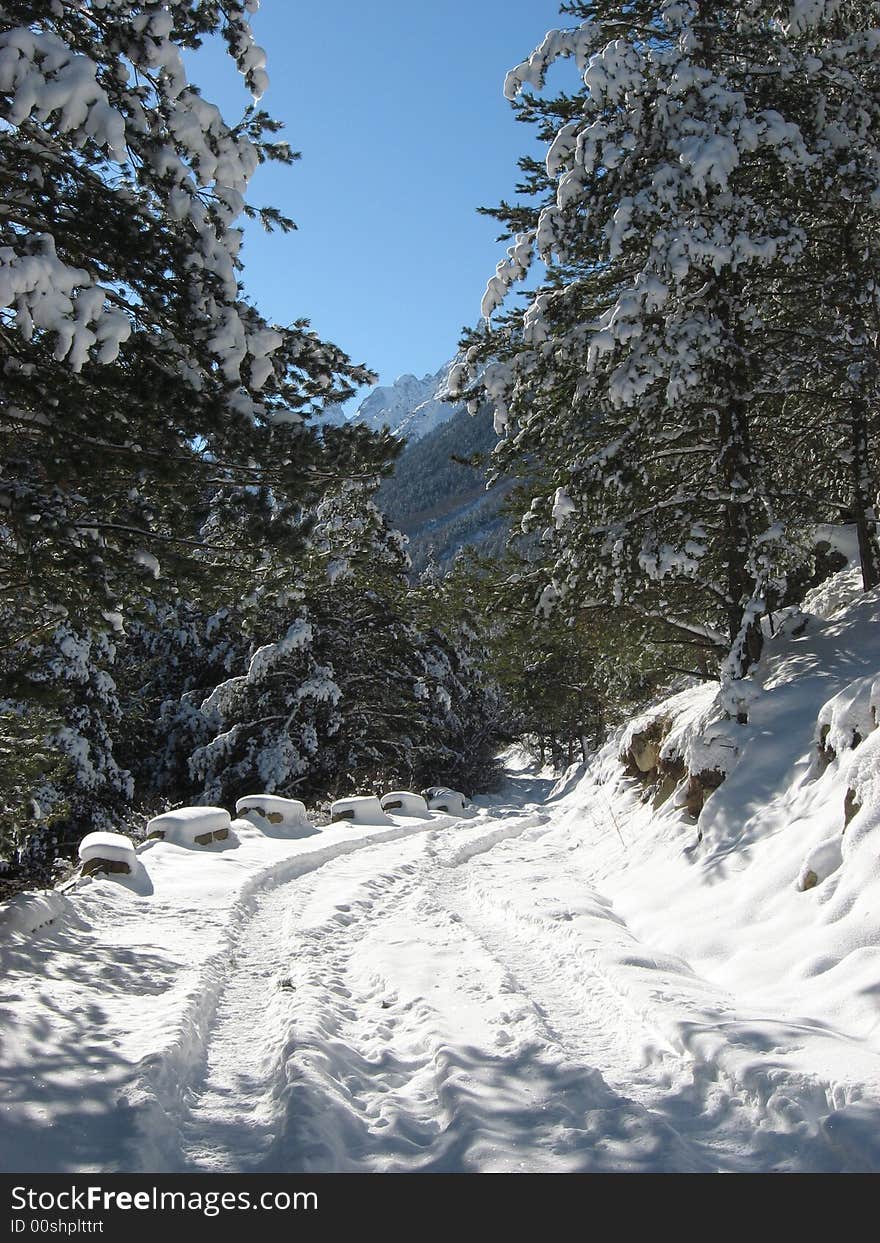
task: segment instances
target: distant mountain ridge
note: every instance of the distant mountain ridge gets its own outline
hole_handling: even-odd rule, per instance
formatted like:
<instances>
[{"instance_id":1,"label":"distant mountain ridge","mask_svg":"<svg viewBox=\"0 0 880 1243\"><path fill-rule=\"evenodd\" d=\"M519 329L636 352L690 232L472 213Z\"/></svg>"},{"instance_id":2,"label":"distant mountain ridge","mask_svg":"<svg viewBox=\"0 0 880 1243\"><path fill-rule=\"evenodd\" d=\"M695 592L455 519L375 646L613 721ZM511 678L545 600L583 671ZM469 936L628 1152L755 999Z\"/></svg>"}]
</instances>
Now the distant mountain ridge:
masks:
<instances>
[{"instance_id":1,"label":"distant mountain ridge","mask_svg":"<svg viewBox=\"0 0 880 1243\"><path fill-rule=\"evenodd\" d=\"M415 577L432 563L446 571L462 547L473 546L486 555L499 554L507 541L508 523L500 510L511 484L502 484L487 490L487 469L462 463L475 454L488 457L497 442L491 416L486 409L472 418L466 410L450 407L453 416L419 439L408 441L392 476L381 484L376 500L392 522L410 538L409 550Z\"/></svg>"},{"instance_id":2,"label":"distant mountain ridge","mask_svg":"<svg viewBox=\"0 0 880 1243\"><path fill-rule=\"evenodd\" d=\"M346 415L340 406L329 408L323 417L332 424L357 421L376 431L386 428L406 442L393 475L382 483L376 499L393 524L408 535L413 577L417 577L432 563L447 571L461 547L472 546L487 554L499 554L507 541L508 525L500 510L510 484L486 490L487 470L462 464L474 454L488 456L498 441L490 414L484 410L472 418L461 403L446 402L449 373L456 360L450 360L435 373L419 378L411 374L401 375L393 384L377 386L362 401L353 415Z\"/></svg>"},{"instance_id":3,"label":"distant mountain ridge","mask_svg":"<svg viewBox=\"0 0 880 1243\"><path fill-rule=\"evenodd\" d=\"M449 373L455 360L450 360L435 373L419 378L411 374L405 374L397 378L393 384L376 386L364 399L352 415L346 416L339 406L327 408L324 418L334 424L350 421L358 421L377 431L387 427L393 434L410 442L418 441L452 418L462 407L445 401Z\"/></svg>"}]
</instances>

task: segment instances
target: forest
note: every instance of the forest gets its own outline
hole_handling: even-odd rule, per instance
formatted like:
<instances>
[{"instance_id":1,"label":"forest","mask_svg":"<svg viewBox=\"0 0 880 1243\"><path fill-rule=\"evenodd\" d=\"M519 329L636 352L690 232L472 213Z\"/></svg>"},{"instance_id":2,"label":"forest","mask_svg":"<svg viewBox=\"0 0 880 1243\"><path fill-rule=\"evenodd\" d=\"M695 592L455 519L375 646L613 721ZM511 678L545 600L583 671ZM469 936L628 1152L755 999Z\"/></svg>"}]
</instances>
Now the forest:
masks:
<instances>
[{"instance_id":1,"label":"forest","mask_svg":"<svg viewBox=\"0 0 880 1243\"><path fill-rule=\"evenodd\" d=\"M876 504L880 170L880 40L874 4L608 0L562 5L566 23L508 75L504 93L547 157L524 156L510 199L481 209L498 223L507 251L485 289L480 326L465 330L450 389L480 422L465 456L482 465L501 498L511 539L414 575L406 544L376 500L407 488L406 472L392 478L402 443L353 423L321 425L321 409L349 398L372 374L299 318L287 328L265 320L247 295L241 220L290 230L284 210L251 204L247 186L259 165L297 158L260 102L268 79L245 2L67 3L0 4L0 334L2 338L0 710L0 885L44 883L88 829L139 824L169 804L229 801L255 787L321 804L338 795L441 780L469 792L493 785L498 748L516 738L561 766L583 756L657 693L702 681L717 684L729 719L747 723L767 628L841 563L824 533L842 524L854 530L864 590L880 584ZM185 55L206 40L221 40L255 101L235 126L188 79ZM580 86L574 93L543 90L556 61L574 61ZM422 510L442 502L443 450Z\"/></svg>"}]
</instances>

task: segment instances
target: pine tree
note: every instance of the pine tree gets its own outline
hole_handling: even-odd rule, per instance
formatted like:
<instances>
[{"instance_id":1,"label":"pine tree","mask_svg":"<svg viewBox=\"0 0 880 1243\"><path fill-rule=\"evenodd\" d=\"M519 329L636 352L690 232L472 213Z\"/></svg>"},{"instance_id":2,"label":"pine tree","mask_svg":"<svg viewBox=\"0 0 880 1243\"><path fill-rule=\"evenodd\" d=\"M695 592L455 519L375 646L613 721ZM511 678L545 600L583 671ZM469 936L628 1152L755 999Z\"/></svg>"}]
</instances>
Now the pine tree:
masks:
<instances>
[{"instance_id":1,"label":"pine tree","mask_svg":"<svg viewBox=\"0 0 880 1243\"><path fill-rule=\"evenodd\" d=\"M474 790L490 778L497 729L496 695L483 670L477 634L462 618L445 617L445 627L433 625L420 592L410 589L405 537L392 528L373 500L378 478L331 488L315 508L308 558L299 565L281 565L237 607L234 630L247 638L247 651L209 691L201 684L168 705L159 727L169 740L164 767L180 781L179 756L188 753L188 775L196 798L225 802L261 790L317 800L346 793L378 792L400 784L410 788L445 782ZM426 593L441 612L442 588L436 583Z\"/></svg>"},{"instance_id":2,"label":"pine tree","mask_svg":"<svg viewBox=\"0 0 880 1243\"><path fill-rule=\"evenodd\" d=\"M19 724L6 735L18 752L24 789L28 750L50 746L57 799L81 827L132 790L122 755L146 771L151 764L137 753L137 738L155 738L155 693L137 677L125 651L126 633L187 606L206 622L264 574L269 548L290 560L301 554L309 528L303 515L330 482L379 469L388 455L382 439L353 434L329 440L310 419L325 403L343 400L370 375L299 320L287 328L267 322L246 299L241 282L242 216L287 231L293 223L274 208L252 208L245 197L258 164L297 158L257 102L265 87L264 57L248 26L255 0L219 4L214 0L88 0L75 4L8 0L0 5L0 657L2 710ZM188 79L184 53L220 35L255 102L231 125ZM172 702L188 689L168 675L165 688ZM216 645L205 640L208 664Z\"/></svg>"},{"instance_id":3,"label":"pine tree","mask_svg":"<svg viewBox=\"0 0 880 1243\"><path fill-rule=\"evenodd\" d=\"M545 100L527 92L518 107L549 145L545 167L525 160L523 191L538 198L537 206L503 205L492 212L517 236L483 298L487 320L539 256L550 268L524 313L505 315L495 331L475 335L452 387L495 400L496 425L505 437L498 459L512 469L540 460L547 481L533 516L554 527L559 556L542 602L576 611L591 599L637 609L669 634L714 654L735 682L748 672L761 652L760 614L784 591L787 570L808 555L798 544L812 505L780 494L777 459L788 452L773 423L779 412L779 340L772 331L773 302L805 261L812 237L808 186L827 130L802 124L819 101L815 83L791 74L805 64L788 6L765 4L612 2L566 4L582 22L576 29L551 32L530 58L507 76L506 92L513 100L527 84L540 89L553 62L572 56L584 81L582 91Z\"/></svg>"},{"instance_id":4,"label":"pine tree","mask_svg":"<svg viewBox=\"0 0 880 1243\"><path fill-rule=\"evenodd\" d=\"M367 374L299 322L290 329L268 324L244 298L239 278L242 212L287 230L292 223L272 208L256 211L245 203L249 179L261 161L294 159L287 145L273 138L279 126L254 106L233 126L188 81L182 53L219 31L254 97L265 88L264 57L249 33L249 4L178 0L173 3L7 3L0 6L0 179L0 333L3 341L0 504L4 514L5 565L1 580L6 642L49 630L64 616L87 614L96 625L117 608L144 564L180 576L198 553L206 553L194 571L219 573L266 535L241 501L252 489L271 488L292 497L314 471L329 464L319 437L304 421L319 403L346 397ZM204 527L210 493L224 488L241 515L235 549L213 543Z\"/></svg>"},{"instance_id":5,"label":"pine tree","mask_svg":"<svg viewBox=\"0 0 880 1243\"><path fill-rule=\"evenodd\" d=\"M880 309L880 86L878 10L875 4L798 5L786 14L785 75L780 83L787 114L797 121L811 157L788 192L792 214L804 230L807 243L798 265L781 274L766 310L765 325L775 347L766 391L781 397L782 438L796 435L800 449L795 463L779 460L788 485L811 492L821 518L851 521L856 527L864 588L880 585L876 503L878 480L875 457ZM803 471L791 470L802 460Z\"/></svg>"}]
</instances>

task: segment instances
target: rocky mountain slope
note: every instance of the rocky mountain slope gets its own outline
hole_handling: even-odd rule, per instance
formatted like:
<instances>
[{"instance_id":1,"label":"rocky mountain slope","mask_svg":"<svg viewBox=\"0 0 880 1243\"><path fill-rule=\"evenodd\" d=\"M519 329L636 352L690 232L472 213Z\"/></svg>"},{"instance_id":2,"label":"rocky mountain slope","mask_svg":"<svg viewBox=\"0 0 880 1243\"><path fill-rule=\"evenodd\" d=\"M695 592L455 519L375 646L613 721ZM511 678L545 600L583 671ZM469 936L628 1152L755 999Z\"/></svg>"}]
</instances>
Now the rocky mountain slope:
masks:
<instances>
[{"instance_id":1,"label":"rocky mountain slope","mask_svg":"<svg viewBox=\"0 0 880 1243\"><path fill-rule=\"evenodd\" d=\"M486 491L487 469L465 464L473 454L489 455L497 440L489 415L470 416L465 410L459 410L427 436L408 442L393 476L382 484L377 500L394 524L408 536L414 575L422 572L432 561L445 570L463 546L474 546L487 555L501 552L509 529L500 509L510 486L500 485Z\"/></svg>"},{"instance_id":2,"label":"rocky mountain slope","mask_svg":"<svg viewBox=\"0 0 880 1243\"><path fill-rule=\"evenodd\" d=\"M463 407L444 400L453 359L435 373L421 378L406 373L392 384L374 388L350 416L337 407L329 409L324 419L337 424L350 418L377 430L386 428L407 442L393 476L382 484L377 501L393 523L409 537L414 577L420 574L431 562L446 570L461 547L474 546L488 556L502 551L508 526L500 511L508 487L502 486L486 491L487 470L465 464L473 455L488 455L497 442L490 415L483 413L471 418Z\"/></svg>"}]
</instances>

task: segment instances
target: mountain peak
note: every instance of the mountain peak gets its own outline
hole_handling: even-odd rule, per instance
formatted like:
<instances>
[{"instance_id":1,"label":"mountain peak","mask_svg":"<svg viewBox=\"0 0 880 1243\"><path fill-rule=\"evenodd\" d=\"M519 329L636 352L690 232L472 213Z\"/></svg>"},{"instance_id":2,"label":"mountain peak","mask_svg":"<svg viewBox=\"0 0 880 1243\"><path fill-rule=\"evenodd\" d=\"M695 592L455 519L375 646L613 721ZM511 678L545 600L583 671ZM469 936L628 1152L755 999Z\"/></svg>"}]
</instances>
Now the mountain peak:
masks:
<instances>
[{"instance_id":1,"label":"mountain peak","mask_svg":"<svg viewBox=\"0 0 880 1243\"><path fill-rule=\"evenodd\" d=\"M378 385L365 397L350 419L365 423L374 431L387 427L395 435L409 441L419 440L450 419L461 407L444 402L449 374L455 360L450 360L436 372L419 378L409 372L401 375L390 385ZM325 412L329 420L336 423L343 421L339 407L332 407Z\"/></svg>"}]
</instances>

